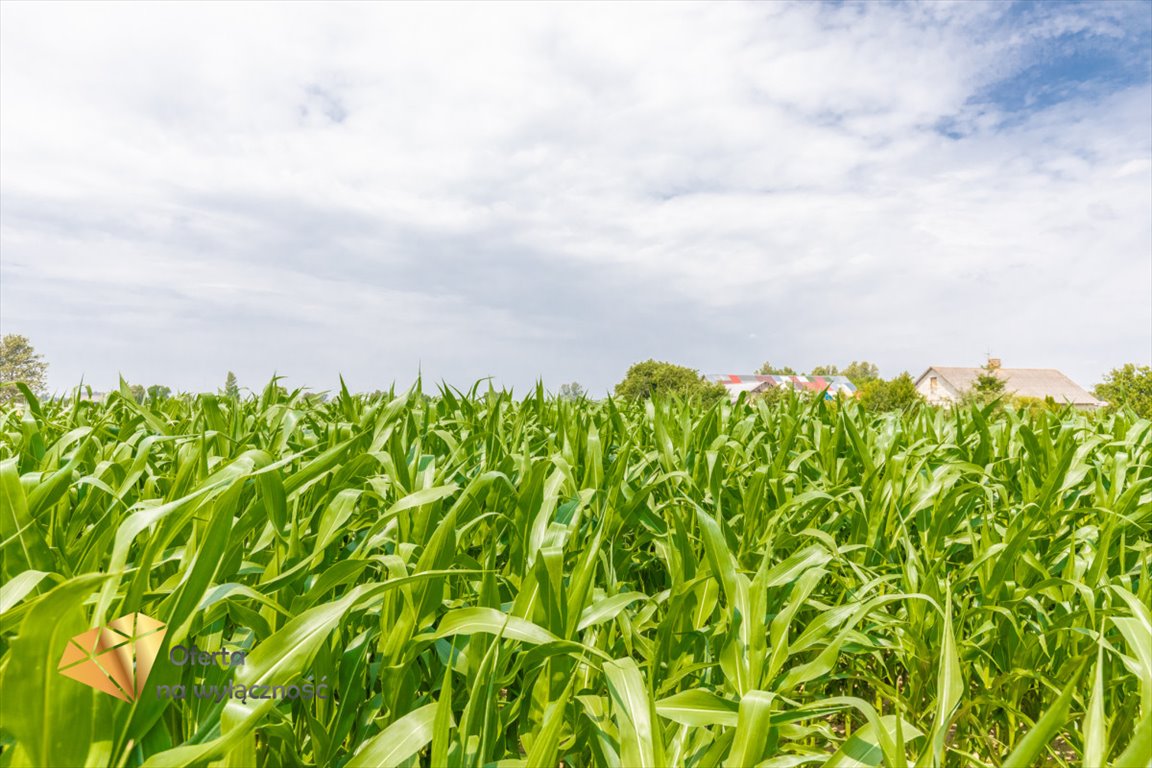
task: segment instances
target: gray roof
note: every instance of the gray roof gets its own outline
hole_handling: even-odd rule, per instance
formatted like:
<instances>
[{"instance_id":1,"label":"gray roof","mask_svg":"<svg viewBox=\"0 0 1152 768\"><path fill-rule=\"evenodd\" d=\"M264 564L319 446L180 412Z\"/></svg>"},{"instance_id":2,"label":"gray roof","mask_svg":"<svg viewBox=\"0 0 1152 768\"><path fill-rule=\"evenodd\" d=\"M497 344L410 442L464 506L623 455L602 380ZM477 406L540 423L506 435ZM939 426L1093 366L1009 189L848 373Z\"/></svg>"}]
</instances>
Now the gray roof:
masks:
<instances>
[{"instance_id":1,"label":"gray roof","mask_svg":"<svg viewBox=\"0 0 1152 768\"><path fill-rule=\"evenodd\" d=\"M1005 391L1019 396L1041 398L1052 397L1057 403L1100 406L1105 404L1056 369L1016 368L998 368L995 373L1006 382ZM952 367L932 366L916 380L918 384L933 371L959 392L967 391L984 369L977 367Z\"/></svg>"}]
</instances>

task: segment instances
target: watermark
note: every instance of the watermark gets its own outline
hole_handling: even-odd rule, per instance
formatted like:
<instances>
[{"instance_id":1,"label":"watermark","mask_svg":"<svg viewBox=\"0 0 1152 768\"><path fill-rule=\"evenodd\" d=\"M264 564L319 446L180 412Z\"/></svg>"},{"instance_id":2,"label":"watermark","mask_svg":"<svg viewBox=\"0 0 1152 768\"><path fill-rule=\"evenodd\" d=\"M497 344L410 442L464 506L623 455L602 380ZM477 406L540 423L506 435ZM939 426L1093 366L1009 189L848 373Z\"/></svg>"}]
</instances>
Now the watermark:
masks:
<instances>
[{"instance_id":1,"label":"watermark","mask_svg":"<svg viewBox=\"0 0 1152 768\"><path fill-rule=\"evenodd\" d=\"M209 699L218 702L226 699L237 699L245 702L249 699L329 699L329 688L326 675L318 683L314 683L312 677L305 678L303 682L293 685L229 684L167 685L157 685L155 689L157 697L161 699L184 700L188 698ZM199 648L194 644L189 647L178 644L169 650L168 661L176 666L217 666L221 668L234 668L246 666L247 652L219 650L210 652Z\"/></svg>"},{"instance_id":2,"label":"watermark","mask_svg":"<svg viewBox=\"0 0 1152 768\"><path fill-rule=\"evenodd\" d=\"M61 658L58 669L61 674L128 702L137 701L145 689L145 684L154 667L166 634L166 624L140 613L132 613L71 638ZM250 699L300 700L330 699L330 688L326 675L316 682L310 675L296 685L255 684L196 684L157 685L153 691L158 699L181 701L192 698L221 701L227 698L246 702ZM246 666L248 652L244 651L205 650L194 645L174 645L168 650L167 661L177 667L215 667L234 670Z\"/></svg>"},{"instance_id":3,"label":"watermark","mask_svg":"<svg viewBox=\"0 0 1152 768\"><path fill-rule=\"evenodd\" d=\"M217 665L221 667L233 667L244 666L247 654L243 651L236 651L232 652L221 650L210 652L199 649L194 644L190 647L177 645L170 649L168 656L170 662L177 666L195 665L202 666Z\"/></svg>"},{"instance_id":4,"label":"watermark","mask_svg":"<svg viewBox=\"0 0 1152 768\"><path fill-rule=\"evenodd\" d=\"M138 699L151 672L166 633L166 625L141 613L132 613L71 638L59 662L58 672L100 691L128 702Z\"/></svg>"},{"instance_id":5,"label":"watermark","mask_svg":"<svg viewBox=\"0 0 1152 768\"><path fill-rule=\"evenodd\" d=\"M315 685L310 676L298 685L264 685L256 684L248 685L228 683L227 685L156 685L156 696L161 699L184 700L190 698L210 700L219 702L225 699L234 699L246 702L250 699L295 700L330 699L330 691L326 675Z\"/></svg>"}]
</instances>

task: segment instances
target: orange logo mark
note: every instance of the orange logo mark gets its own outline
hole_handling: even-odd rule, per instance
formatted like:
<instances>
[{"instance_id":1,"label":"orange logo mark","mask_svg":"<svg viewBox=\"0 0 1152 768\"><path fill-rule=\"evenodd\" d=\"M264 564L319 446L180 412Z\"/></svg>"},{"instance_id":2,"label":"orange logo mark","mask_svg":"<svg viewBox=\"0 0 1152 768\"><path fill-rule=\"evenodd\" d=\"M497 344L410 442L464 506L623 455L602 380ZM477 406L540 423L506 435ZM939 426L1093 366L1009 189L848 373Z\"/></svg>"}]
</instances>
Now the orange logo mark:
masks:
<instances>
[{"instance_id":1,"label":"orange logo mark","mask_svg":"<svg viewBox=\"0 0 1152 768\"><path fill-rule=\"evenodd\" d=\"M166 625L141 613L134 613L116 619L105 626L93 629L71 638L61 658L58 669L59 673L130 703L138 698L151 671L166 633Z\"/></svg>"}]
</instances>

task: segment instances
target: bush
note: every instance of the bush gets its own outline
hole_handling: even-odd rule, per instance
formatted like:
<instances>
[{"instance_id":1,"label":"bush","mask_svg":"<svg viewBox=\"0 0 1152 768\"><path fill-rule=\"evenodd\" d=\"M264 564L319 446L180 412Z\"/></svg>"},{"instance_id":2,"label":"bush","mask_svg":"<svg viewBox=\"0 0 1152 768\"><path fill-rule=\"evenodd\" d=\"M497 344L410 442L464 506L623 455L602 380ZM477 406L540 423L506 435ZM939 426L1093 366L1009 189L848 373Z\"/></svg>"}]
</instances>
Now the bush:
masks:
<instances>
[{"instance_id":1,"label":"bush","mask_svg":"<svg viewBox=\"0 0 1152 768\"><path fill-rule=\"evenodd\" d=\"M1018 411L1026 412L1031 415L1035 415L1041 412L1048 411L1059 411L1062 407L1053 397L1049 396L1041 398L1026 396L1013 396L1011 399L1012 406Z\"/></svg>"},{"instance_id":2,"label":"bush","mask_svg":"<svg viewBox=\"0 0 1152 768\"><path fill-rule=\"evenodd\" d=\"M914 380L908 372L904 372L892 380L875 379L867 382L860 390L861 394L860 400L863 406L870 411L901 411L920 401L921 397L916 390Z\"/></svg>"},{"instance_id":3,"label":"bush","mask_svg":"<svg viewBox=\"0 0 1152 768\"><path fill-rule=\"evenodd\" d=\"M652 360L631 365L624 379L615 387L615 392L618 397L631 400L648 399L657 394L664 395L673 395L685 398L697 397L708 400L717 399L726 396L726 390L723 385L706 381L696 370L674 364Z\"/></svg>"}]
</instances>

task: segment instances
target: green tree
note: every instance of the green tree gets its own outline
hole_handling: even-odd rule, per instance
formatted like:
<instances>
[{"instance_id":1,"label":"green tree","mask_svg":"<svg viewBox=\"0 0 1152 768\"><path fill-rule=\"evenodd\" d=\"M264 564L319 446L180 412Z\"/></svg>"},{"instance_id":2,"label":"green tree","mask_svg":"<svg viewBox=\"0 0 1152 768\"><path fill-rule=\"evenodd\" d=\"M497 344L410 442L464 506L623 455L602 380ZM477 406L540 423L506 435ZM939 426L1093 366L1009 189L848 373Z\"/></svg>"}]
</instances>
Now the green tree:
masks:
<instances>
[{"instance_id":1,"label":"green tree","mask_svg":"<svg viewBox=\"0 0 1152 768\"><path fill-rule=\"evenodd\" d=\"M146 396L146 390L142 385L138 384L129 385L129 390L134 400L138 403L142 403Z\"/></svg>"},{"instance_id":2,"label":"green tree","mask_svg":"<svg viewBox=\"0 0 1152 768\"><path fill-rule=\"evenodd\" d=\"M666 362L650 360L631 365L625 377L615 388L616 396L626 399L647 399L657 394L672 395L689 398L715 399L725 396L726 391L722 384L708 382L696 370Z\"/></svg>"},{"instance_id":3,"label":"green tree","mask_svg":"<svg viewBox=\"0 0 1152 768\"><path fill-rule=\"evenodd\" d=\"M866 361L853 361L839 373L845 376L859 389L869 382L874 381L879 379L879 369L876 364Z\"/></svg>"},{"instance_id":4,"label":"green tree","mask_svg":"<svg viewBox=\"0 0 1152 768\"><path fill-rule=\"evenodd\" d=\"M562 384L559 391L559 398L566 400L579 400L587 396L585 389L577 382Z\"/></svg>"},{"instance_id":5,"label":"green tree","mask_svg":"<svg viewBox=\"0 0 1152 768\"><path fill-rule=\"evenodd\" d=\"M812 368L810 375L815 376L832 376L839 375L840 371L836 365L822 365Z\"/></svg>"},{"instance_id":6,"label":"green tree","mask_svg":"<svg viewBox=\"0 0 1152 768\"><path fill-rule=\"evenodd\" d=\"M1140 417L1152 418L1152 366L1140 366L1130 363L1118 368L1114 369L1105 376L1104 381L1094 387L1094 393L1097 398L1107 402L1111 408L1128 407Z\"/></svg>"},{"instance_id":7,"label":"green tree","mask_svg":"<svg viewBox=\"0 0 1152 768\"><path fill-rule=\"evenodd\" d=\"M46 376L48 365L35 350L27 337L15 334L9 334L0 339L0 404L16 401L22 401L23 397L13 384L23 383L35 394L43 394L46 388Z\"/></svg>"},{"instance_id":8,"label":"green tree","mask_svg":"<svg viewBox=\"0 0 1152 768\"><path fill-rule=\"evenodd\" d=\"M974 380L970 388L961 396L961 402L968 404L985 404L1003 396L1005 392L1006 382L996 375L996 369L989 364L981 366L981 372Z\"/></svg>"},{"instance_id":9,"label":"green tree","mask_svg":"<svg viewBox=\"0 0 1152 768\"><path fill-rule=\"evenodd\" d=\"M171 389L166 386L153 384L147 388L147 398L152 402L157 402L169 398L171 395Z\"/></svg>"},{"instance_id":10,"label":"green tree","mask_svg":"<svg viewBox=\"0 0 1152 768\"><path fill-rule=\"evenodd\" d=\"M229 371L223 388L220 393L230 398L239 398L240 392L236 375L231 371Z\"/></svg>"},{"instance_id":11,"label":"green tree","mask_svg":"<svg viewBox=\"0 0 1152 768\"><path fill-rule=\"evenodd\" d=\"M864 407L871 411L901 411L920 401L921 397L916 389L913 377L908 372L904 372L890 381L877 378L866 382L860 390L860 400Z\"/></svg>"},{"instance_id":12,"label":"green tree","mask_svg":"<svg viewBox=\"0 0 1152 768\"><path fill-rule=\"evenodd\" d=\"M769 362L765 362L760 367L756 373L760 375L797 375L796 371L790 367L785 366L781 367L774 366Z\"/></svg>"}]
</instances>

